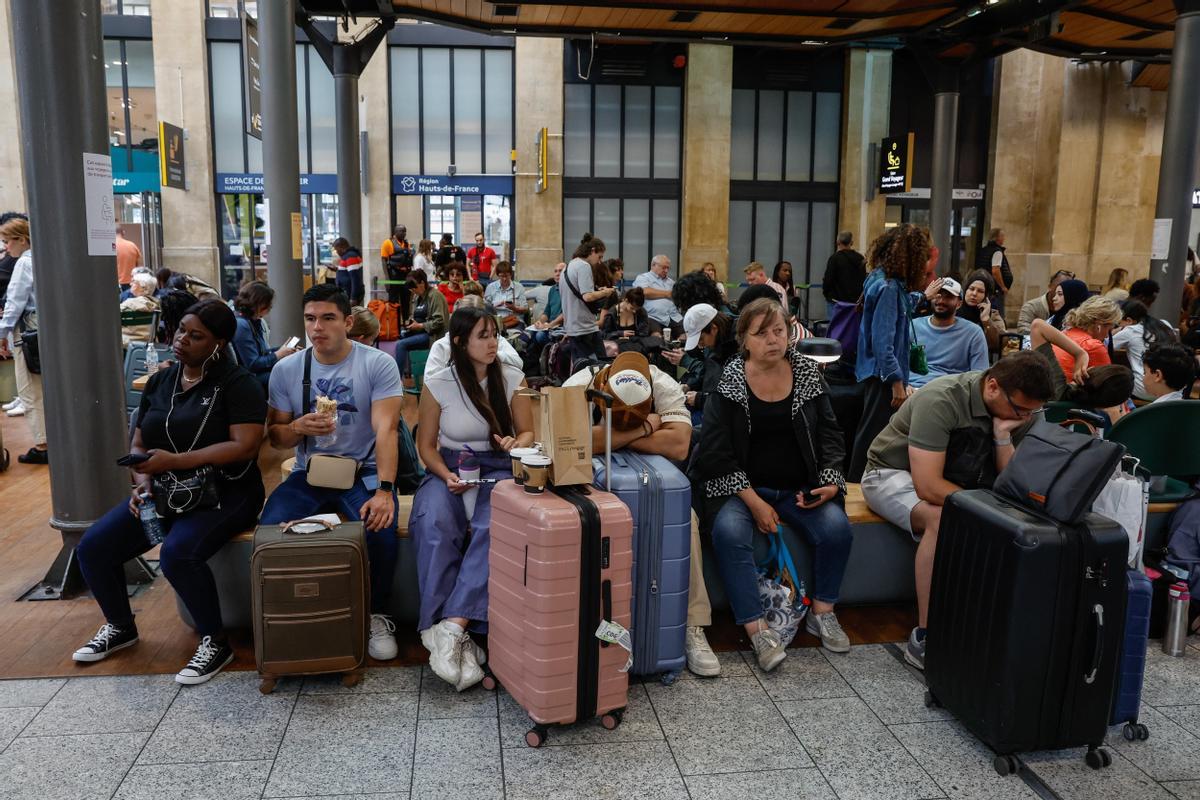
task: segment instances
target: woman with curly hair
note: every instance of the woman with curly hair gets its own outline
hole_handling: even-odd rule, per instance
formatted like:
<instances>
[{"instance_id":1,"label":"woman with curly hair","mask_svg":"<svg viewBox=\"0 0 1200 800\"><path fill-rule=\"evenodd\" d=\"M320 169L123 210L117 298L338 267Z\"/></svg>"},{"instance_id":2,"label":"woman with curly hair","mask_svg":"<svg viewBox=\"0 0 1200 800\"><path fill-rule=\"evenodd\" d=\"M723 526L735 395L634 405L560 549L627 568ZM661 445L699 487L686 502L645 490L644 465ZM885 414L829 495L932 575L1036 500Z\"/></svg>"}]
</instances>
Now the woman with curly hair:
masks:
<instances>
[{"instance_id":1,"label":"woman with curly hair","mask_svg":"<svg viewBox=\"0 0 1200 800\"><path fill-rule=\"evenodd\" d=\"M914 390L908 385L912 303L909 292L920 292L930 279L927 271L931 244L928 229L905 223L889 229L872 243L866 260L873 267L864 285L863 309L855 377L864 387L863 409L849 462L847 478L855 482L861 480L869 447L895 411Z\"/></svg>"}]
</instances>

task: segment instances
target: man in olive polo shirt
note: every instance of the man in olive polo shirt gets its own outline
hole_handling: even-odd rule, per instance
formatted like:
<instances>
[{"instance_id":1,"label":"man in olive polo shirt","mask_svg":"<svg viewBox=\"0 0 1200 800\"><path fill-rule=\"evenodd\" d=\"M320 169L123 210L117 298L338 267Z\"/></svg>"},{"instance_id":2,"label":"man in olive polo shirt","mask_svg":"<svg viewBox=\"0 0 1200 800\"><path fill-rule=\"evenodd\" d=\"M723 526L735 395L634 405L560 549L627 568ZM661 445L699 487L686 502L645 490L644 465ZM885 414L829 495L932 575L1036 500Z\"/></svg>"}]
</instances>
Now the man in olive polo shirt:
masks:
<instances>
[{"instance_id":1,"label":"man in olive polo shirt","mask_svg":"<svg viewBox=\"0 0 1200 800\"><path fill-rule=\"evenodd\" d=\"M1001 359L989 369L936 378L911 397L900 408L869 449L862 487L865 500L875 513L912 534L919 544L914 565L920 625L912 631L905 655L908 662L920 669L924 668L925 636L932 571L942 508L948 495L962 488L943 477L947 449L952 431L972 426L992 433L997 471L1004 469L1013 454L1012 433L1029 421L1054 394L1048 362L1038 353L1026 350Z\"/></svg>"}]
</instances>

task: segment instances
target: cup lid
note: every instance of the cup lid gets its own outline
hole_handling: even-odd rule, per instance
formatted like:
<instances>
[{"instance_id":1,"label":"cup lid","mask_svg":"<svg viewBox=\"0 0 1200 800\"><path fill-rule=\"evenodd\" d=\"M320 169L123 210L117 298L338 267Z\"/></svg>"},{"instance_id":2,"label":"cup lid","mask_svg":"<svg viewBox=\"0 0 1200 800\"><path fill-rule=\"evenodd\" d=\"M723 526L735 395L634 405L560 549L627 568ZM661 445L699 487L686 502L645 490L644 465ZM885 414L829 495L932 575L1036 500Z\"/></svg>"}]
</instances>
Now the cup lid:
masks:
<instances>
[{"instance_id":1,"label":"cup lid","mask_svg":"<svg viewBox=\"0 0 1200 800\"><path fill-rule=\"evenodd\" d=\"M512 448L509 452L510 457L520 459L527 456L540 455L541 451L534 447L519 447L517 448Z\"/></svg>"},{"instance_id":2,"label":"cup lid","mask_svg":"<svg viewBox=\"0 0 1200 800\"><path fill-rule=\"evenodd\" d=\"M542 455L536 454L522 457L521 462L523 465L530 466L547 466L551 465L552 461L549 457Z\"/></svg>"}]
</instances>

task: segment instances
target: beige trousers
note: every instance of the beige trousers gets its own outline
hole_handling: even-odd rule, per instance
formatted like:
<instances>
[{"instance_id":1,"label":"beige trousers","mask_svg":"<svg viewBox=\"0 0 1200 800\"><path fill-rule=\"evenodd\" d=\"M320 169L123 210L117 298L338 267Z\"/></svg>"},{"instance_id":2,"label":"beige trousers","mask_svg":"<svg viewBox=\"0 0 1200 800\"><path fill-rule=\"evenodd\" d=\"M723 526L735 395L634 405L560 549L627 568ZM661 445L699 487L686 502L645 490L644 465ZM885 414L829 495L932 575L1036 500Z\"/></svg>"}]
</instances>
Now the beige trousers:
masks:
<instances>
[{"instance_id":1,"label":"beige trousers","mask_svg":"<svg viewBox=\"0 0 1200 800\"><path fill-rule=\"evenodd\" d=\"M703 575L703 557L697 516L693 510L691 516L691 542L689 598L687 626L709 627L712 623L711 606Z\"/></svg>"},{"instance_id":2,"label":"beige trousers","mask_svg":"<svg viewBox=\"0 0 1200 800\"><path fill-rule=\"evenodd\" d=\"M41 446L46 444L45 420L43 404L41 375L30 373L26 365L23 349L19 346L14 349L15 375L18 395L25 409L25 418L29 426L35 445Z\"/></svg>"}]
</instances>

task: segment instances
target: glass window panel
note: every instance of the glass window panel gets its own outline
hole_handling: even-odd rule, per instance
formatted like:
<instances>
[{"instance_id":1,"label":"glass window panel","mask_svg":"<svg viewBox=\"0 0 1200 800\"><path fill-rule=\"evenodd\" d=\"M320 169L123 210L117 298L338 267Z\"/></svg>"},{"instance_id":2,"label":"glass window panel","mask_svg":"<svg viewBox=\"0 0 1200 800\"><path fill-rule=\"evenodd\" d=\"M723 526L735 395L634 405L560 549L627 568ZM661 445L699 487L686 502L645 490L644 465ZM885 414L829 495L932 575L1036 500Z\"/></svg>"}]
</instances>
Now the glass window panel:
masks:
<instances>
[{"instance_id":1,"label":"glass window panel","mask_svg":"<svg viewBox=\"0 0 1200 800\"><path fill-rule=\"evenodd\" d=\"M238 5L237 0L209 0L209 15L213 17L234 18L238 17ZM106 0L114 5L116 4L115 0Z\"/></svg>"},{"instance_id":2,"label":"glass window panel","mask_svg":"<svg viewBox=\"0 0 1200 800\"><path fill-rule=\"evenodd\" d=\"M631 279L645 270L651 257L649 236L650 226L650 201L646 199L625 199L623 206L623 218L624 224L620 255L626 265L625 274Z\"/></svg>"},{"instance_id":3,"label":"glass window panel","mask_svg":"<svg viewBox=\"0 0 1200 800\"><path fill-rule=\"evenodd\" d=\"M607 248L607 258L620 257L621 253L619 200L615 198L599 198L594 200L592 233L605 243Z\"/></svg>"},{"instance_id":4,"label":"glass window panel","mask_svg":"<svg viewBox=\"0 0 1200 800\"><path fill-rule=\"evenodd\" d=\"M250 227L248 223L251 212L251 195L245 194L221 194L217 205L218 227L220 236L221 262L223 266L222 287L224 296L233 296L245 278L253 276L248 269L252 247Z\"/></svg>"},{"instance_id":5,"label":"glass window panel","mask_svg":"<svg viewBox=\"0 0 1200 800\"><path fill-rule=\"evenodd\" d=\"M752 201L731 201L730 206L728 248L729 246L729 281L737 283L742 282L744 276L742 270L751 260L751 237L753 206Z\"/></svg>"},{"instance_id":6,"label":"glass window panel","mask_svg":"<svg viewBox=\"0 0 1200 800\"><path fill-rule=\"evenodd\" d=\"M258 138L247 135L245 137L247 148L247 155L248 171L252 173L260 173L263 171L262 160L262 143Z\"/></svg>"},{"instance_id":7,"label":"glass window panel","mask_svg":"<svg viewBox=\"0 0 1200 800\"><path fill-rule=\"evenodd\" d=\"M511 152L513 148L512 85L512 50L483 50L486 76L486 93L485 102L486 114L485 171L490 174L512 174Z\"/></svg>"},{"instance_id":8,"label":"glass window panel","mask_svg":"<svg viewBox=\"0 0 1200 800\"><path fill-rule=\"evenodd\" d=\"M779 254L781 227L781 212L780 203L775 201L758 201L755 208L755 228L753 260L760 262L766 267L769 276L775 263L780 260Z\"/></svg>"},{"instance_id":9,"label":"glass window panel","mask_svg":"<svg viewBox=\"0 0 1200 800\"><path fill-rule=\"evenodd\" d=\"M833 250L836 236L836 203L814 203L812 205L812 219L810 232L809 263L810 274L818 281L822 277L825 260ZM823 296L819 293L810 293L808 316L824 317Z\"/></svg>"},{"instance_id":10,"label":"glass window panel","mask_svg":"<svg viewBox=\"0 0 1200 800\"><path fill-rule=\"evenodd\" d=\"M783 231L783 250L781 260L788 260L793 265L793 284L812 282L812 267L808 262L808 202L786 202L784 206ZM823 271L819 271L817 281L823 276Z\"/></svg>"},{"instance_id":11,"label":"glass window panel","mask_svg":"<svg viewBox=\"0 0 1200 800\"><path fill-rule=\"evenodd\" d=\"M127 144L127 134L125 122L122 65L122 61L119 40L109 40L103 41L103 46L107 103L107 132L111 155L114 159L114 169L128 169L128 156L125 148Z\"/></svg>"},{"instance_id":12,"label":"glass window panel","mask_svg":"<svg viewBox=\"0 0 1200 800\"><path fill-rule=\"evenodd\" d=\"M731 180L754 180L755 108L755 94L754 90L735 89L733 93L731 112L732 116L731 129Z\"/></svg>"},{"instance_id":13,"label":"glass window panel","mask_svg":"<svg viewBox=\"0 0 1200 800\"><path fill-rule=\"evenodd\" d=\"M243 113L241 91L242 77L241 73L240 46L237 42L210 42L211 64L210 69L213 112L213 130L216 172L245 172L245 163L243 147Z\"/></svg>"},{"instance_id":14,"label":"glass window panel","mask_svg":"<svg viewBox=\"0 0 1200 800\"><path fill-rule=\"evenodd\" d=\"M840 138L841 94L823 92L816 95L816 139L814 151L813 180L833 182L838 181L838 169Z\"/></svg>"},{"instance_id":15,"label":"glass window panel","mask_svg":"<svg viewBox=\"0 0 1200 800\"><path fill-rule=\"evenodd\" d=\"M420 98L418 82L418 52L416 48L391 48L391 95L392 153L393 169L396 174L420 174L420 141L419 120Z\"/></svg>"},{"instance_id":16,"label":"glass window panel","mask_svg":"<svg viewBox=\"0 0 1200 800\"><path fill-rule=\"evenodd\" d=\"M788 91L788 103L786 127L786 173L785 180L806 182L811 180L812 138L812 92Z\"/></svg>"},{"instance_id":17,"label":"glass window panel","mask_svg":"<svg viewBox=\"0 0 1200 800\"><path fill-rule=\"evenodd\" d=\"M115 15L120 13L118 0L102 0L101 5L101 14ZM106 59L106 64L108 63Z\"/></svg>"},{"instance_id":18,"label":"glass window panel","mask_svg":"<svg viewBox=\"0 0 1200 800\"><path fill-rule=\"evenodd\" d=\"M477 49L457 49L453 51L454 65L454 106L455 112L454 125L455 147L454 158L457 174L478 174L482 172L482 128L483 102L481 80L482 52Z\"/></svg>"},{"instance_id":19,"label":"glass window panel","mask_svg":"<svg viewBox=\"0 0 1200 800\"><path fill-rule=\"evenodd\" d=\"M483 230L486 242L495 249L502 258L508 258L510 253L511 233L511 200L508 196L490 195L485 195L483 207Z\"/></svg>"},{"instance_id":20,"label":"glass window panel","mask_svg":"<svg viewBox=\"0 0 1200 800\"><path fill-rule=\"evenodd\" d=\"M757 141L758 151L757 179L779 181L782 177L783 142L784 138L783 100L784 93L780 91L764 91L759 92Z\"/></svg>"},{"instance_id":21,"label":"glass window panel","mask_svg":"<svg viewBox=\"0 0 1200 800\"><path fill-rule=\"evenodd\" d=\"M442 48L424 48L422 54L422 81L424 144L424 171L429 174L445 174L447 166L451 163L450 142L450 111L451 97L449 75L449 50Z\"/></svg>"},{"instance_id":22,"label":"glass window panel","mask_svg":"<svg viewBox=\"0 0 1200 800\"><path fill-rule=\"evenodd\" d=\"M649 86L626 86L625 91L625 111L624 128L625 140L624 163L624 178L650 178L651 139L650 135L651 115L651 90Z\"/></svg>"},{"instance_id":23,"label":"glass window panel","mask_svg":"<svg viewBox=\"0 0 1200 800\"><path fill-rule=\"evenodd\" d=\"M652 233L653 239L651 248L654 254L665 254L672 260L671 274L675 276L679 275L679 201L675 199L654 199L652 203L653 222Z\"/></svg>"},{"instance_id":24,"label":"glass window panel","mask_svg":"<svg viewBox=\"0 0 1200 800\"><path fill-rule=\"evenodd\" d=\"M131 135L131 144L134 148L157 152L158 125L155 100L153 51L151 42L142 40L126 40L126 50L128 89L128 103L130 115Z\"/></svg>"},{"instance_id":25,"label":"glass window panel","mask_svg":"<svg viewBox=\"0 0 1200 800\"><path fill-rule=\"evenodd\" d=\"M565 176L591 177L591 122L592 116L591 99L592 87L586 84L568 83L564 86L565 119L564 124L564 150Z\"/></svg>"},{"instance_id":26,"label":"glass window panel","mask_svg":"<svg viewBox=\"0 0 1200 800\"><path fill-rule=\"evenodd\" d=\"M309 63L308 76L309 100L308 116L311 124L311 172L316 173L337 173L336 147L336 127L334 87L334 78L320 57L313 49L310 44L306 48Z\"/></svg>"},{"instance_id":27,"label":"glass window panel","mask_svg":"<svg viewBox=\"0 0 1200 800\"><path fill-rule=\"evenodd\" d=\"M308 102L307 93L307 82L305 66L305 55L306 49L304 45L298 44L295 49L296 57L297 93L298 144L299 162L299 168L301 173L311 172L308 154L308 138L307 115ZM318 58L316 66L323 67Z\"/></svg>"},{"instance_id":28,"label":"glass window panel","mask_svg":"<svg viewBox=\"0 0 1200 800\"><path fill-rule=\"evenodd\" d=\"M677 87L656 87L654 91L654 110L655 116L654 135L653 178L678 179L680 175L679 160L681 125L681 89Z\"/></svg>"},{"instance_id":29,"label":"glass window panel","mask_svg":"<svg viewBox=\"0 0 1200 800\"><path fill-rule=\"evenodd\" d=\"M594 113L595 135L595 154L594 177L620 177L620 143L621 87L612 85L599 85L595 87L595 106Z\"/></svg>"},{"instance_id":30,"label":"glass window panel","mask_svg":"<svg viewBox=\"0 0 1200 800\"><path fill-rule=\"evenodd\" d=\"M584 233L591 231L590 208L590 201L586 198L564 198L563 205L564 259L569 261Z\"/></svg>"}]
</instances>

